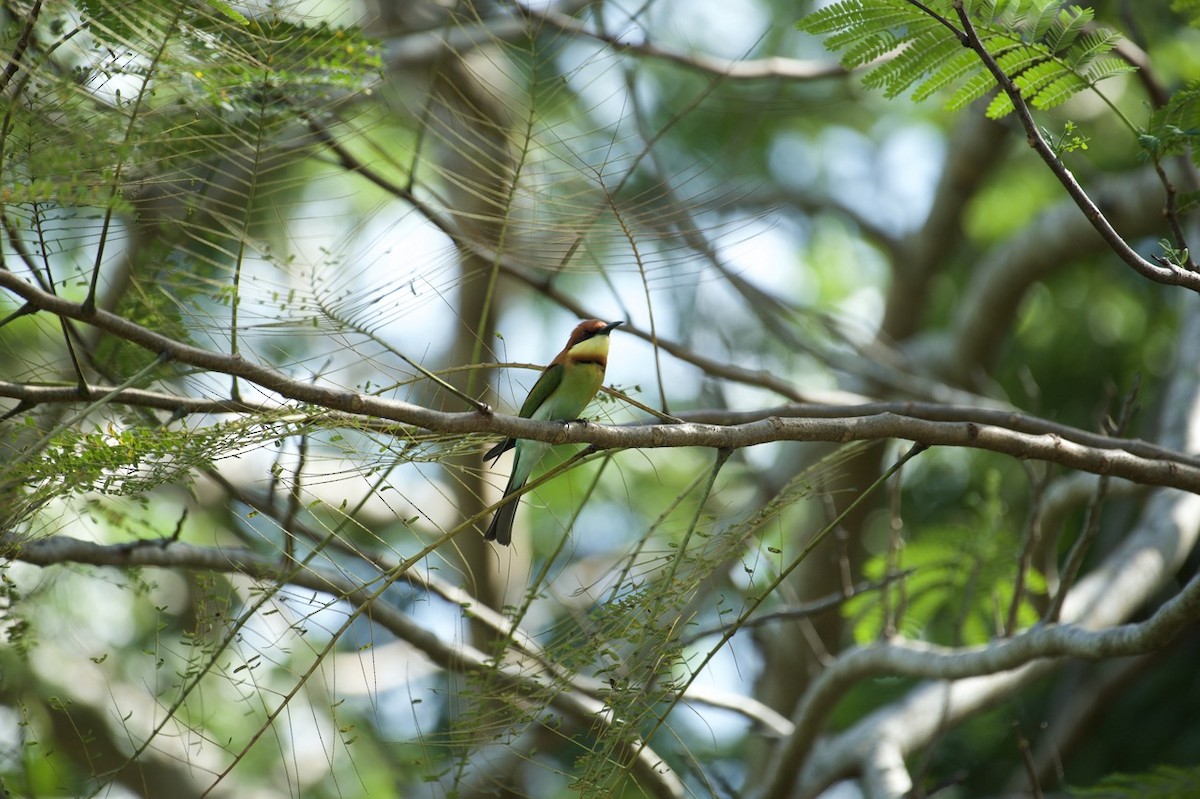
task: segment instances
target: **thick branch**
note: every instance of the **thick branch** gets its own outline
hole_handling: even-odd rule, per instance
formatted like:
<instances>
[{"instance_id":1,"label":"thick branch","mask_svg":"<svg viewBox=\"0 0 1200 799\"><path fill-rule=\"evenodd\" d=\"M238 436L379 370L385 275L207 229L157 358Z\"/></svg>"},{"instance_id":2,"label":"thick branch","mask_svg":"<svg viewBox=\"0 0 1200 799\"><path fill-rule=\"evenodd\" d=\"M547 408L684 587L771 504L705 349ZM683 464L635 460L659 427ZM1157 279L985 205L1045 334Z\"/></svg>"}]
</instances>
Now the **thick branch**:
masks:
<instances>
[{"instance_id":1,"label":"thick branch","mask_svg":"<svg viewBox=\"0 0 1200 799\"><path fill-rule=\"evenodd\" d=\"M1150 485L1169 486L1200 494L1200 468L1186 463L1147 458L1119 449L1106 449L1083 445L1054 434L1029 434L973 422L940 422L908 418L889 413L853 419L789 419L774 417L735 426L684 424L617 427L547 422L475 412L444 413L410 403L384 399L288 377L275 370L248 361L237 355L226 355L179 342L102 309L86 310L81 305L47 293L10 272L0 272L0 287L7 288L38 309L88 323L146 349L185 363L242 378L290 399L357 416L367 415L447 434L491 433L558 444L591 444L600 448L657 448L695 446L720 449L739 448L780 441L818 441L840 443L898 438L926 444L984 449L1016 457L1047 461L1083 471L1108 475Z\"/></svg>"},{"instance_id":2,"label":"thick branch","mask_svg":"<svg viewBox=\"0 0 1200 799\"><path fill-rule=\"evenodd\" d=\"M685 422L712 427L728 427L779 418L808 418L835 421L885 414L934 422L958 422L993 426L1007 431L1042 436L1054 436L1095 449L1120 450L1150 460L1161 460L1200 468L1200 459L1140 440L1105 436L1012 410L917 402L866 402L849 405L820 405L797 403L745 411L705 410L681 412L676 418ZM0 396L19 400L27 405L91 401L104 397L117 404L166 410L178 415L193 413L279 413L279 403L253 403L237 400L210 400L160 392L95 385L82 392L74 386L42 386L0 381ZM368 425L382 432L405 433L386 425ZM500 432L489 425L482 432ZM557 434L560 427L546 425ZM362 428L362 422L355 420L354 425ZM299 415L292 421L304 421ZM590 435L585 442L593 443Z\"/></svg>"},{"instance_id":3,"label":"thick branch","mask_svg":"<svg viewBox=\"0 0 1200 799\"><path fill-rule=\"evenodd\" d=\"M1077 624L1037 627L1007 639L1000 639L982 647L956 649L914 641L894 641L846 652L816 680L796 713L797 731L780 752L779 767L764 797L787 797L827 715L844 692L865 678L884 674L942 680L959 680L1021 669L1031 663L1063 657L1074 657L1094 660L1144 654L1164 647L1200 614L1200 577L1195 577L1182 592L1161 607L1148 621L1093 631Z\"/></svg>"}]
</instances>

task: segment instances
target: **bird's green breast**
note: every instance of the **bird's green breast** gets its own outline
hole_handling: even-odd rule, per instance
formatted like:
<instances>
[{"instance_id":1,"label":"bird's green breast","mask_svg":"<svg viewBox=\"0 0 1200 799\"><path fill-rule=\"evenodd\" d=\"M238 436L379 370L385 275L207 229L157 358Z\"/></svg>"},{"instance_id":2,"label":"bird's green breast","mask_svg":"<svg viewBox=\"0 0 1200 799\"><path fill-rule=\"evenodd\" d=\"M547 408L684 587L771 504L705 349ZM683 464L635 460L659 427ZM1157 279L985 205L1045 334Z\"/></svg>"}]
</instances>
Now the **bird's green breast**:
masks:
<instances>
[{"instance_id":1,"label":"bird's green breast","mask_svg":"<svg viewBox=\"0 0 1200 799\"><path fill-rule=\"evenodd\" d=\"M573 420L579 418L602 384L604 376L604 366L586 361L563 365L562 379L557 388L547 399L539 410L538 417L545 419L562 420Z\"/></svg>"}]
</instances>

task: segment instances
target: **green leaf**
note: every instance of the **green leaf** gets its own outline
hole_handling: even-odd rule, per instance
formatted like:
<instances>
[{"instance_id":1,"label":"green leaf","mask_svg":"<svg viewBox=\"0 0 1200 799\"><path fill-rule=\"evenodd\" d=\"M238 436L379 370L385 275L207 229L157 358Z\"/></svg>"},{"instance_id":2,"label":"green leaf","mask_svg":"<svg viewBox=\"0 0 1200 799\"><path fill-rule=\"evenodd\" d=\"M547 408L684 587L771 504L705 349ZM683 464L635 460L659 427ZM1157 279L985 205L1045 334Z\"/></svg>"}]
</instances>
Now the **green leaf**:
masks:
<instances>
[{"instance_id":1,"label":"green leaf","mask_svg":"<svg viewBox=\"0 0 1200 799\"><path fill-rule=\"evenodd\" d=\"M958 111L984 96L997 85L990 73L975 70L971 78L964 83L959 88L945 104L945 108L949 111Z\"/></svg>"},{"instance_id":2,"label":"green leaf","mask_svg":"<svg viewBox=\"0 0 1200 799\"><path fill-rule=\"evenodd\" d=\"M934 14L953 21L957 15L950 2L930 2L928 15L904 0L842 0L799 21L799 29L826 37L826 47L842 54L842 63L849 67L861 66L891 53L895 54L872 68L863 79L865 87L880 88L889 99L911 89L914 100L921 101L942 90L953 90L946 109L956 111L988 94L995 82L976 55L963 49L960 41ZM1074 4L1064 8L1054 0L1008 0L970 3L966 7L982 43L1006 75L1021 89L1022 95L1033 108L1047 109L1111 76L1132 69L1119 59L1103 59L1118 37L1106 29L1088 30L1094 12ZM1007 96L997 96L988 107L988 116L1000 117L1012 111L1012 102Z\"/></svg>"},{"instance_id":3,"label":"green leaf","mask_svg":"<svg viewBox=\"0 0 1200 799\"><path fill-rule=\"evenodd\" d=\"M1083 31L1085 26L1093 20L1094 12L1090 9L1075 6L1068 6L1055 18L1042 42L1055 54L1068 48Z\"/></svg>"},{"instance_id":4,"label":"green leaf","mask_svg":"<svg viewBox=\"0 0 1200 799\"><path fill-rule=\"evenodd\" d=\"M929 98L933 94L957 82L969 73L978 69L978 62L975 53L965 49L960 49L956 54L945 62L936 72L917 87L913 94L914 101L919 102Z\"/></svg>"},{"instance_id":5,"label":"green leaf","mask_svg":"<svg viewBox=\"0 0 1200 799\"><path fill-rule=\"evenodd\" d=\"M229 19L242 25L249 25L250 21L247 17L236 9L229 3L222 0L206 0L207 4Z\"/></svg>"},{"instance_id":6,"label":"green leaf","mask_svg":"<svg viewBox=\"0 0 1200 799\"><path fill-rule=\"evenodd\" d=\"M1048 33L1051 27L1059 15L1059 7L1053 3L1049 3L1044 6L1031 21L1029 27L1030 36L1035 40L1043 39Z\"/></svg>"},{"instance_id":7,"label":"green leaf","mask_svg":"<svg viewBox=\"0 0 1200 799\"><path fill-rule=\"evenodd\" d=\"M1068 73L1060 76L1031 99L1031 105L1040 110L1046 110L1058 105L1088 87L1088 83L1084 79L1073 73Z\"/></svg>"},{"instance_id":8,"label":"green leaf","mask_svg":"<svg viewBox=\"0 0 1200 799\"><path fill-rule=\"evenodd\" d=\"M1147 772L1109 775L1090 788L1071 788L1070 795L1092 799L1187 799L1200 795L1200 766L1182 767L1164 765Z\"/></svg>"}]
</instances>

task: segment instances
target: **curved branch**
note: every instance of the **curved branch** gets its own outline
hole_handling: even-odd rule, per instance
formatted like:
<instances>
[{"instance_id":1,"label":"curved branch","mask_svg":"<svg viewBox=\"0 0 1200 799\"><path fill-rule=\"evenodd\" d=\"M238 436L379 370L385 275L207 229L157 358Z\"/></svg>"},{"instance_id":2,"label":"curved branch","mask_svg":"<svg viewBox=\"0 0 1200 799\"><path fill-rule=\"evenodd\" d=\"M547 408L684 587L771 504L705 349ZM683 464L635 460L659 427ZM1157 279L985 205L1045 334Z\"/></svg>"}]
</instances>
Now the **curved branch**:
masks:
<instances>
[{"instance_id":1,"label":"curved branch","mask_svg":"<svg viewBox=\"0 0 1200 799\"><path fill-rule=\"evenodd\" d=\"M572 16L553 10L538 11L518 1L516 6L525 18L575 37L592 39L608 45L618 52L632 53L672 63L717 77L741 80L779 79L793 81L801 81L849 75L849 70L835 62L814 61L774 56L758 59L730 60L702 53L689 53L654 44L629 42L607 32L590 30Z\"/></svg>"},{"instance_id":2,"label":"curved branch","mask_svg":"<svg viewBox=\"0 0 1200 799\"><path fill-rule=\"evenodd\" d=\"M779 754L779 767L764 794L767 799L788 797L826 716L847 690L865 678L887 674L941 680L954 680L998 674L1063 657L1074 657L1092 660L1144 654L1162 648L1200 614L1200 576L1196 577L1179 593L1145 622L1094 630L1076 623L1037 627L1007 639L1000 639L984 646L957 649L919 642L894 641L849 651L838 657L834 665L819 676L796 712L796 732Z\"/></svg>"}]
</instances>

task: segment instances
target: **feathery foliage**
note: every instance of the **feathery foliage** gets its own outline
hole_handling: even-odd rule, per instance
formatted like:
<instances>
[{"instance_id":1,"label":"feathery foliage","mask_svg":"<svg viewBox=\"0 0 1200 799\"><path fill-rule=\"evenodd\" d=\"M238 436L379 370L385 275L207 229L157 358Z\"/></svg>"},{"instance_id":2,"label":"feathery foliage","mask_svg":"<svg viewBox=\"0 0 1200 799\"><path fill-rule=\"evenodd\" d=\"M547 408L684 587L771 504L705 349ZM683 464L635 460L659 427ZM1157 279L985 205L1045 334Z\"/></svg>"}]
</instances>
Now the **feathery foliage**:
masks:
<instances>
[{"instance_id":1,"label":"feathery foliage","mask_svg":"<svg viewBox=\"0 0 1200 799\"><path fill-rule=\"evenodd\" d=\"M911 89L918 102L944 90L951 93L945 104L948 110L958 110L990 93L996 83L975 52L966 48L966 33L959 27L953 4L947 1L919 5L903 0L842 0L808 15L797 24L800 30L824 37L829 50L842 52L841 62L848 68L869 67L863 79L865 86L881 89L891 99ZM979 0L963 5L982 44L1034 108L1049 109L1109 77L1134 70L1126 61L1106 55L1112 50L1118 35L1109 29L1092 27L1093 10L1052 0ZM1009 96L1001 92L988 104L987 116L1000 119L1014 109Z\"/></svg>"},{"instance_id":2,"label":"feathery foliage","mask_svg":"<svg viewBox=\"0 0 1200 799\"><path fill-rule=\"evenodd\" d=\"M304 184L294 167L298 153L312 148L301 113L325 113L365 91L380 63L377 48L354 29L309 23L278 13L245 17L225 2L117 3L88 0L76 18L63 6L47 6L33 29L0 124L0 213L26 265L40 282L72 297L127 251L134 262L128 274L134 289L121 293L112 311L179 341L191 343L212 333L217 309L238 306L252 293L237 280L245 263L272 260L270 245L257 237L264 202ZM68 481L78 489L119 495L142 493L257 442L279 437L271 413L235 424L199 422L168 429L157 419L126 413L121 419L100 418L89 432L62 431L45 441L43 456L10 466L8 477L42 486L25 509L38 507L37 497ZM143 348L106 336L88 356L101 374L123 375L142 370L150 356ZM50 380L61 364L28 362L23 367L31 377ZM167 365L154 370L154 380L180 379L182 370ZM8 332L26 327L23 319Z\"/></svg>"},{"instance_id":3,"label":"feathery foliage","mask_svg":"<svg viewBox=\"0 0 1200 799\"><path fill-rule=\"evenodd\" d=\"M1073 788L1070 795L1090 799L1186 799L1200 795L1200 767L1162 766L1150 771L1134 774L1113 774L1086 788Z\"/></svg>"},{"instance_id":4,"label":"feathery foliage","mask_svg":"<svg viewBox=\"0 0 1200 799\"><path fill-rule=\"evenodd\" d=\"M1193 82L1172 94L1167 104L1154 112L1147 128L1139 137L1139 142L1150 157L1157 161L1173 155L1189 154L1196 163L1200 164L1200 112L1200 82ZM1196 192L1183 192L1179 199L1181 211L1190 211L1197 203Z\"/></svg>"}]
</instances>

